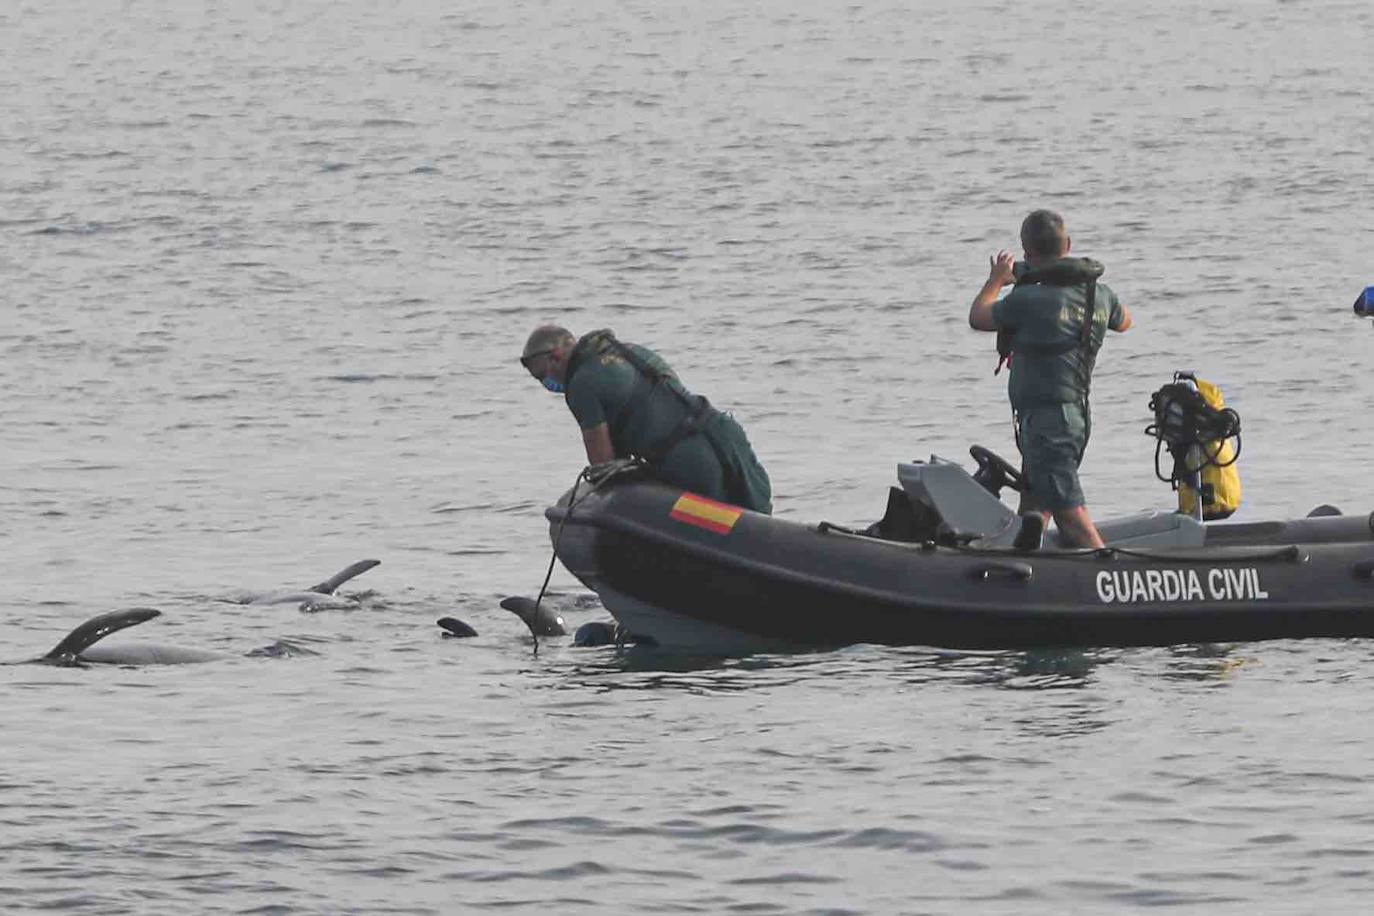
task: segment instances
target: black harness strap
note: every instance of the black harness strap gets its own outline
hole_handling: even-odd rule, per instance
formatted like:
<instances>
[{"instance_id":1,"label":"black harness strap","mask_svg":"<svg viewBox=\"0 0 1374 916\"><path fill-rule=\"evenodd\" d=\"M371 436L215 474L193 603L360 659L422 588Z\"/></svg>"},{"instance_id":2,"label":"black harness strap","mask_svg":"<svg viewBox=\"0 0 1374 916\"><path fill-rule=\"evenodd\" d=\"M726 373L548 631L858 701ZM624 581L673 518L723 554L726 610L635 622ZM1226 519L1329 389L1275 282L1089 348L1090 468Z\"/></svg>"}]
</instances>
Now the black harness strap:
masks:
<instances>
[{"instance_id":1,"label":"black harness strap","mask_svg":"<svg viewBox=\"0 0 1374 916\"><path fill-rule=\"evenodd\" d=\"M665 384L688 411L688 415L669 433L649 447L645 454L638 456L651 466L659 466L676 446L697 435L701 435L713 452L721 469L726 491L732 500L742 504L749 501L748 487L723 447L705 428L719 413L704 396L689 396L676 378L655 368L606 330L605 334L611 349L651 382L650 386L641 396L646 403L652 392L660 384ZM630 401L616 418L618 422L630 414Z\"/></svg>"},{"instance_id":2,"label":"black harness strap","mask_svg":"<svg viewBox=\"0 0 1374 916\"><path fill-rule=\"evenodd\" d=\"M678 444L697 435L705 433L705 426L717 413L704 396L697 396L697 408L683 420L667 435L652 445L648 453L640 457L653 465L659 465ZM719 449L709 435L706 438L719 458L723 459Z\"/></svg>"},{"instance_id":3,"label":"black harness strap","mask_svg":"<svg viewBox=\"0 0 1374 916\"><path fill-rule=\"evenodd\" d=\"M1097 280L1101 270L1099 265L1098 272L1086 275L1066 276L1064 271L1053 268L1043 271L1030 271L1017 280L1017 285L1045 283L1049 285L1068 286L1083 283L1087 286L1080 329L1075 337L1061 340L1051 344L1027 343L1016 348L1025 354L1038 356L1057 356L1076 350L1081 350L1081 358L1077 367L1085 425L1084 447L1091 434L1091 419L1089 395L1093 357L1092 348L1092 336L1096 313L1096 296ZM1010 361L1013 352L1011 332L998 331L997 345L1000 359L995 374ZM1020 417L1013 411L1014 438L1020 451ZM1079 461L1083 454L1080 449Z\"/></svg>"},{"instance_id":4,"label":"black harness strap","mask_svg":"<svg viewBox=\"0 0 1374 916\"><path fill-rule=\"evenodd\" d=\"M600 345L616 354L634 368L648 385L640 385L613 420L609 422L613 440L618 439L631 413L648 403L653 391L661 384L666 386L688 411L687 415L673 430L649 447L645 453L636 456L652 466L658 467L676 446L697 435L703 435L721 466L727 490L735 500L746 500L748 494L724 450L712 435L706 432L706 426L719 413L704 396L689 395L675 376L657 369L620 341L608 330L594 332ZM569 373L569 378L576 367L572 366Z\"/></svg>"}]
</instances>

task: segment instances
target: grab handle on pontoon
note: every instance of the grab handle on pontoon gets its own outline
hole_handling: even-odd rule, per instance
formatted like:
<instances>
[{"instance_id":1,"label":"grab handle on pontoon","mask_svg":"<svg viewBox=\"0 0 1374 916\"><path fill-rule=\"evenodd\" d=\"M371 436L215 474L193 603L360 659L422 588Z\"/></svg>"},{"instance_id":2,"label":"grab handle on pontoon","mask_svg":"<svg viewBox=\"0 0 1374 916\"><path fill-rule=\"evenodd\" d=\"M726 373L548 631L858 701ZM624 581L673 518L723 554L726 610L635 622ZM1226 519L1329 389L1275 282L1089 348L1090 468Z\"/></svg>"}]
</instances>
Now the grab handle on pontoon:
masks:
<instances>
[{"instance_id":1,"label":"grab handle on pontoon","mask_svg":"<svg viewBox=\"0 0 1374 916\"><path fill-rule=\"evenodd\" d=\"M996 562L983 564L971 570L970 577L977 581L989 581L995 577L1009 579L1019 582L1029 582L1033 575L1033 569L1030 564L1021 562Z\"/></svg>"}]
</instances>

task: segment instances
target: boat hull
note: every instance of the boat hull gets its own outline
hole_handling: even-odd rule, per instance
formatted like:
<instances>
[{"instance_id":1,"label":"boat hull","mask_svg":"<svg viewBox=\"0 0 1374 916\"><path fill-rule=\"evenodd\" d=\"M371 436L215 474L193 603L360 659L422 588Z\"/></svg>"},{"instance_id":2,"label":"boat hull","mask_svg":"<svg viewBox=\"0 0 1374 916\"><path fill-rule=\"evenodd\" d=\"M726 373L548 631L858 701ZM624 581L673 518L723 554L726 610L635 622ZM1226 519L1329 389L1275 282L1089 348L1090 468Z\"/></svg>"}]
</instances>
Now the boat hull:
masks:
<instances>
[{"instance_id":1,"label":"boat hull","mask_svg":"<svg viewBox=\"0 0 1374 916\"><path fill-rule=\"evenodd\" d=\"M1257 526L1250 535L1234 532L1200 548L1030 552L883 541L828 526L808 526L717 504L648 479L616 483L548 513L557 553L569 570L594 591L626 630L664 645L709 651L752 651L870 643L975 649L1162 645L1292 638L1374 636L1374 532L1367 519L1296 520L1304 524ZM1282 541L1295 532L1305 532L1303 544Z\"/></svg>"}]
</instances>

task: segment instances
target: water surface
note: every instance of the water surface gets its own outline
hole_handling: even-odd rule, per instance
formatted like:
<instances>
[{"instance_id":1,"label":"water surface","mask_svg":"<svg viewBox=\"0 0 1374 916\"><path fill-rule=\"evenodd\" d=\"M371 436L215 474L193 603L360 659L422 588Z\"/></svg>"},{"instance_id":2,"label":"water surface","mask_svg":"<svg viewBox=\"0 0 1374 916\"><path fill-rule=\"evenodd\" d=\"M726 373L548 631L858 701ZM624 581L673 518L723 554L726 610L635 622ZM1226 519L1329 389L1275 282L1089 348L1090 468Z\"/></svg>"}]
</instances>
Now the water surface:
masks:
<instances>
[{"instance_id":1,"label":"water surface","mask_svg":"<svg viewBox=\"0 0 1374 916\"><path fill-rule=\"evenodd\" d=\"M1221 912L1353 910L1372 886L1368 644L1331 641L1073 653L958 653L859 646L833 653L720 660L584 649L547 641L537 657L499 596L537 591L550 550L541 513L582 464L573 420L515 364L524 335L541 320L602 328L660 349L690 384L742 419L772 475L779 516L850 523L876 518L899 459L964 456L972 441L1015 455L992 339L966 329L967 304L1029 208L1057 207L1138 321L1100 356L1084 489L1099 515L1171 503L1144 435L1149 394L1182 367L1216 381L1244 419L1245 520L1301 515L1322 501L1367 512L1371 332L1348 309L1370 276L1368 5L1354 2L1114 5L715 3L464 4L311 0L287 5L56 2L0 11L0 544L0 645L7 660L39 656L84 617L115 607L156 605L165 616L115 638L217 648L226 660L182 669L0 667L0 908L122 912L1094 913L1167 905ZM348 586L359 606L314 613L217 601L241 589L308 585L367 555L384 564ZM606 617L560 569L552 585L571 624ZM480 630L474 641L441 640L432 620L452 613ZM313 654L245 655L282 642Z\"/></svg>"}]
</instances>

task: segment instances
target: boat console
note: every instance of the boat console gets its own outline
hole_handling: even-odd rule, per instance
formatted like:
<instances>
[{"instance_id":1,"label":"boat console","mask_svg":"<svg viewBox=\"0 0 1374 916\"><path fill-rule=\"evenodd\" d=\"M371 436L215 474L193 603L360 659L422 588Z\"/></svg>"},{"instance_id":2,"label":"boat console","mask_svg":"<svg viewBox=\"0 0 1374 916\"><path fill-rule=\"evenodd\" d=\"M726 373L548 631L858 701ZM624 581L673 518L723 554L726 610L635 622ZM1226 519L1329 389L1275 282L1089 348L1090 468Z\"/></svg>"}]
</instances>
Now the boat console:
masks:
<instances>
[{"instance_id":1,"label":"boat console","mask_svg":"<svg viewBox=\"0 0 1374 916\"><path fill-rule=\"evenodd\" d=\"M974 547L1012 547L1021 531L1024 520L958 464L933 455L929 462L898 463L898 478L904 493L920 514L933 514L940 520L938 533L942 538ZM1206 539L1206 530L1202 522L1181 513L1152 510L1098 522L1097 527L1105 543L1112 546L1147 547L1200 547ZM1057 532L1052 530L1046 534L1046 547L1059 547Z\"/></svg>"}]
</instances>

